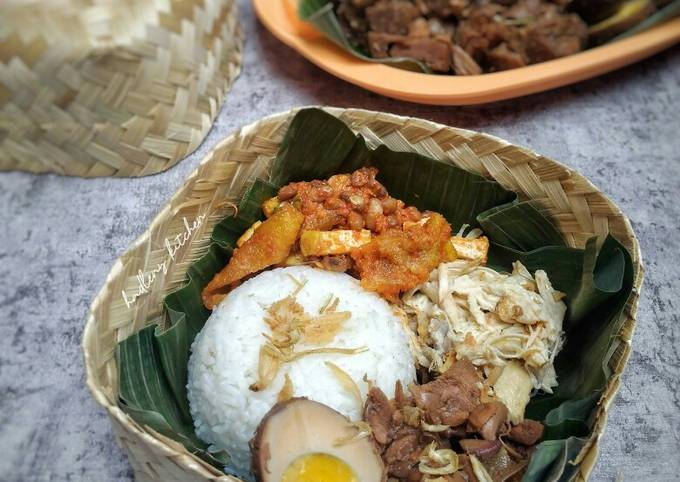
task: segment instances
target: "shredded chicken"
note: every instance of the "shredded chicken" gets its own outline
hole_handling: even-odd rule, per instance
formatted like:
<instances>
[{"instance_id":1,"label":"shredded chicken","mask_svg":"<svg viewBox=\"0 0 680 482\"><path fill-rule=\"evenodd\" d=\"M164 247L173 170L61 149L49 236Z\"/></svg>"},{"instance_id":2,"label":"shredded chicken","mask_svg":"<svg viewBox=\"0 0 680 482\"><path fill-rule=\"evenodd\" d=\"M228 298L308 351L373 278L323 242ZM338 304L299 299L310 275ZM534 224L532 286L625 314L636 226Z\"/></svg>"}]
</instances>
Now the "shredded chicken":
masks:
<instances>
[{"instance_id":1,"label":"shredded chicken","mask_svg":"<svg viewBox=\"0 0 680 482\"><path fill-rule=\"evenodd\" d=\"M566 310L563 294L553 289L545 272L538 270L533 277L520 262L514 263L512 274L501 273L465 260L441 264L426 283L404 296L405 305L412 316L413 339L419 343L417 357L421 364L440 372L445 371L447 355L454 351L458 358L466 359L490 373L494 367L501 367L513 360L519 360L531 376L533 388L551 392L557 383L553 362L562 344L562 325Z\"/></svg>"}]
</instances>

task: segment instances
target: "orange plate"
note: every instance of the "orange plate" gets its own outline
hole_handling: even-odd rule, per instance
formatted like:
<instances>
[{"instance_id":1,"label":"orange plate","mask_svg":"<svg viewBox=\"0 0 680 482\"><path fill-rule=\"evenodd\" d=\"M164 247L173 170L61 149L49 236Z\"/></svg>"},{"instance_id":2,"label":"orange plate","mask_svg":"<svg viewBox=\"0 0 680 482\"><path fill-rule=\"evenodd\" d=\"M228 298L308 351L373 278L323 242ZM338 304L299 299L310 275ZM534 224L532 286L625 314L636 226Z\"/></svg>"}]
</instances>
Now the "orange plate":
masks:
<instances>
[{"instance_id":1,"label":"orange plate","mask_svg":"<svg viewBox=\"0 0 680 482\"><path fill-rule=\"evenodd\" d=\"M606 73L645 58L673 45L680 40L680 17L629 38L563 58L508 71L472 76L434 75L410 72L381 64L363 61L348 54L296 17L295 12L296 0L253 0L254 9L262 23L280 40L321 68L338 77L364 88L389 97L418 103L448 105L463 105L484 103L518 97L570 84Z\"/></svg>"}]
</instances>

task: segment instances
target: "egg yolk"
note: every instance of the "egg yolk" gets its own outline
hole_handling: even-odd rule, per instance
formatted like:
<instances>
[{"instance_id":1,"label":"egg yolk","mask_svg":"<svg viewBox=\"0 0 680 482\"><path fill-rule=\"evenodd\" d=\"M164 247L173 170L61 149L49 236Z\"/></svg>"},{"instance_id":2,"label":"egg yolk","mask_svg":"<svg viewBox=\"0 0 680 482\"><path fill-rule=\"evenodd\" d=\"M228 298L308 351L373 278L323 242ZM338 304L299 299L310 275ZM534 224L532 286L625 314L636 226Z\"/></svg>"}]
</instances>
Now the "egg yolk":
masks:
<instances>
[{"instance_id":1,"label":"egg yolk","mask_svg":"<svg viewBox=\"0 0 680 482\"><path fill-rule=\"evenodd\" d=\"M337 458L327 454L315 453L302 456L297 459L290 464L284 473L280 482L358 482L358 478L348 464Z\"/></svg>"}]
</instances>

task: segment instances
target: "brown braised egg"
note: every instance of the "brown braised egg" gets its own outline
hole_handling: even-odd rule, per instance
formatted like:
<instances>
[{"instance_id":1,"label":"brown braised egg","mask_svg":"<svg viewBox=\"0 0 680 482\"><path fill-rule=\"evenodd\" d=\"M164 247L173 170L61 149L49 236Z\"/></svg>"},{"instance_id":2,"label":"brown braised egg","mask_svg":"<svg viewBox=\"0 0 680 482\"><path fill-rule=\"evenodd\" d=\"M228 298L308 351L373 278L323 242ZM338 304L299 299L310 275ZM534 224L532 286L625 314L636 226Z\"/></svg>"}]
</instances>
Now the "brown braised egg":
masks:
<instances>
[{"instance_id":1,"label":"brown braised egg","mask_svg":"<svg viewBox=\"0 0 680 482\"><path fill-rule=\"evenodd\" d=\"M363 432L361 424L355 424L339 413L324 404L303 398L294 398L286 402L275 405L264 418L250 443L252 455L253 470L259 482L381 482L386 480L384 466L375 446L367 432Z\"/></svg>"}]
</instances>

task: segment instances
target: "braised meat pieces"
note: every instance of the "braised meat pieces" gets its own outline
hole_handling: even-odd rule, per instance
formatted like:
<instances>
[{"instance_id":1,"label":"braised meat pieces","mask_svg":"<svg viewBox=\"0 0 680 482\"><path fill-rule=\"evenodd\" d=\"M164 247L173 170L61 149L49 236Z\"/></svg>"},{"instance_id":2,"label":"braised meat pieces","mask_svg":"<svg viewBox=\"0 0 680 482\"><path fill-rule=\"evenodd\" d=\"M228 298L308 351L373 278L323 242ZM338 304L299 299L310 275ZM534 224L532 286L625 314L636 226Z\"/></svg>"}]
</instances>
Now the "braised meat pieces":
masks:
<instances>
[{"instance_id":1,"label":"braised meat pieces","mask_svg":"<svg viewBox=\"0 0 680 482\"><path fill-rule=\"evenodd\" d=\"M423 385L410 387L416 406L421 409L425 420L428 424L445 425L456 427L464 423L468 418L475 407L480 404L480 391L482 384L482 379L472 364L466 361L461 361L456 363L442 375L434 380Z\"/></svg>"},{"instance_id":2,"label":"braised meat pieces","mask_svg":"<svg viewBox=\"0 0 680 482\"><path fill-rule=\"evenodd\" d=\"M350 39L376 58L397 57L408 57L420 60L435 72L452 72L458 75L469 75L515 68L573 54L585 48L588 35L587 26L578 15L567 12L564 1L526 0L487 1L483 0L336 0L336 10Z\"/></svg>"},{"instance_id":3,"label":"braised meat pieces","mask_svg":"<svg viewBox=\"0 0 680 482\"><path fill-rule=\"evenodd\" d=\"M510 480L510 476L520 474L526 465L532 446L538 442L544 433L542 423L528 420L512 427L508 420L508 411L502 403L493 400L482 402L483 379L478 370L468 361L457 361L442 375L427 383L410 386L407 393L398 383L395 392L395 400L389 400L381 390L375 387L371 388L365 405L364 418L372 428L373 437L380 449L390 479L394 481L415 482L429 480L422 464L428 464L427 455L433 450L438 451L440 458L434 457L435 462L442 458L442 454L454 450L457 454L457 463L448 471L442 465L440 476L447 482L477 482L468 457L477 457L491 474L499 473L499 480Z\"/></svg>"}]
</instances>

